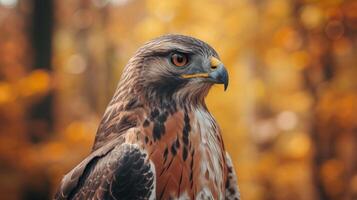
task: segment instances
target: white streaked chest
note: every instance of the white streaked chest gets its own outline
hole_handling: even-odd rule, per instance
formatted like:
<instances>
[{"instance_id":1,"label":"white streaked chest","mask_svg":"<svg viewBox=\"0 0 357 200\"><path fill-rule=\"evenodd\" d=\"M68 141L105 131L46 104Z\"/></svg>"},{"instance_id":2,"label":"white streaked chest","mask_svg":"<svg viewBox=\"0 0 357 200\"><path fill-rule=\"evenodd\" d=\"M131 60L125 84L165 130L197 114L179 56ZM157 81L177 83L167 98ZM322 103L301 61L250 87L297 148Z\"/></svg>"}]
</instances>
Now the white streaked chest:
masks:
<instances>
[{"instance_id":1,"label":"white streaked chest","mask_svg":"<svg viewBox=\"0 0 357 200\"><path fill-rule=\"evenodd\" d=\"M222 145L220 132L215 120L210 113L206 110L202 108L198 108L193 110L194 118L192 128L193 128L192 133L197 137L199 137L200 143L198 149L201 156L201 160L199 164L200 173L198 178L202 181L202 184L207 186L202 188L201 194L205 196L212 196L211 191L213 189L208 186L210 184L212 188L212 183L214 188L218 194L219 199L223 199L224 189L224 171L223 167L224 159L223 157L224 153L223 145ZM199 196L196 197L199 198Z\"/></svg>"}]
</instances>

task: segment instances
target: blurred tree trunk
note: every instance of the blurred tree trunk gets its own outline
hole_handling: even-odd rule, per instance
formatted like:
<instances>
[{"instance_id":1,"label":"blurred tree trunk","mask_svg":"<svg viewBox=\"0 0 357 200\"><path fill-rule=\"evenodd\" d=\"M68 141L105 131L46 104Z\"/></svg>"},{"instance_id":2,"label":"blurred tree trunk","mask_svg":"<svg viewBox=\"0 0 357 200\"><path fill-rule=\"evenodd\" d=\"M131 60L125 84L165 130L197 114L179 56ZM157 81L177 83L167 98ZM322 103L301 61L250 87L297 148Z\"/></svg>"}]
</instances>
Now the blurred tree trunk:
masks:
<instances>
[{"instance_id":1,"label":"blurred tree trunk","mask_svg":"<svg viewBox=\"0 0 357 200\"><path fill-rule=\"evenodd\" d=\"M353 7L351 1L346 1L335 7L337 15L330 14L318 27L312 28L307 28L301 21L301 12L303 8L313 4L307 4L300 1L294 1L294 7L295 23L305 44L303 44L311 58L309 66L304 69L305 87L312 97L313 101L311 112L310 129L311 138L313 145L312 169L313 179L317 195L320 200L325 200L340 199L351 200L356 198L355 189L352 183L353 179L356 175L356 164L355 151L357 150L356 125L352 120L356 118L356 114L349 116L350 110L356 107L356 96L354 95L355 87L352 83L356 81L350 80L348 73L344 72L345 68L341 67L341 59L336 52L337 45L341 44L344 40L351 41L355 40L353 30L349 29L344 7ZM351 82L351 84L344 84L338 81L342 78ZM323 7L324 3L314 5L312 6Z\"/></svg>"},{"instance_id":2,"label":"blurred tree trunk","mask_svg":"<svg viewBox=\"0 0 357 200\"><path fill-rule=\"evenodd\" d=\"M32 60L28 61L32 64L32 70L42 70L50 73L52 70L51 60L52 56L52 36L54 20L53 13L54 9L53 0L33 0L28 3L31 9L30 16L28 20L28 36L30 45ZM54 117L53 116L53 93L51 90L43 97L29 106L27 113L27 127L28 133L27 135L29 142L38 143L45 140L53 130ZM33 168L29 174L25 168L18 172L22 175L23 179L20 184L21 187L20 192L21 199L31 200L40 199L50 199L50 193L51 187L49 175L45 172L45 166L42 168Z\"/></svg>"},{"instance_id":3,"label":"blurred tree trunk","mask_svg":"<svg viewBox=\"0 0 357 200\"><path fill-rule=\"evenodd\" d=\"M52 70L51 62L52 52L52 36L54 20L53 11L53 0L33 0L32 3L32 14L30 31L30 36L32 44L33 54L33 69L39 69L48 71ZM29 115L30 119L29 132L30 130L30 139L34 142L38 142L45 137L53 130L53 92L49 92L44 98L31 107Z\"/></svg>"}]
</instances>

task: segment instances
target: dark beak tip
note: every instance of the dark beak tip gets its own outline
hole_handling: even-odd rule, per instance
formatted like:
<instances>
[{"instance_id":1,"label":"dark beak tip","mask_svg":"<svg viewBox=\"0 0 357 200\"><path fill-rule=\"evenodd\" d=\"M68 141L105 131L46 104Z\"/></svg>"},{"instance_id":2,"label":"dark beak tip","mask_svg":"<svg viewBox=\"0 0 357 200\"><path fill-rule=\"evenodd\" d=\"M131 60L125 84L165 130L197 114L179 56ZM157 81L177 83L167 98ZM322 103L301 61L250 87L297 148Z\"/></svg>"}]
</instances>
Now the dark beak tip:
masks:
<instances>
[{"instance_id":1,"label":"dark beak tip","mask_svg":"<svg viewBox=\"0 0 357 200\"><path fill-rule=\"evenodd\" d=\"M228 87L228 82L224 83L224 91L226 91Z\"/></svg>"},{"instance_id":2,"label":"dark beak tip","mask_svg":"<svg viewBox=\"0 0 357 200\"><path fill-rule=\"evenodd\" d=\"M229 83L228 71L227 73L227 70L225 76L223 80L224 87L224 91L226 91L228 87Z\"/></svg>"}]
</instances>

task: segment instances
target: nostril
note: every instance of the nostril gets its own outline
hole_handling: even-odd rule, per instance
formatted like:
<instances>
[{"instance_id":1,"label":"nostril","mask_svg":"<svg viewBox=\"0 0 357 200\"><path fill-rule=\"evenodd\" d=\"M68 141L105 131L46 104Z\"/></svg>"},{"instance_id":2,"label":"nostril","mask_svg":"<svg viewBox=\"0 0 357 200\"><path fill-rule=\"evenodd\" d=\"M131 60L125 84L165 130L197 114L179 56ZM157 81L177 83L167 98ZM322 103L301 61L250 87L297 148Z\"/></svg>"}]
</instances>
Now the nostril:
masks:
<instances>
[{"instance_id":1,"label":"nostril","mask_svg":"<svg viewBox=\"0 0 357 200\"><path fill-rule=\"evenodd\" d=\"M211 66L211 69L216 69L218 67L216 66Z\"/></svg>"}]
</instances>

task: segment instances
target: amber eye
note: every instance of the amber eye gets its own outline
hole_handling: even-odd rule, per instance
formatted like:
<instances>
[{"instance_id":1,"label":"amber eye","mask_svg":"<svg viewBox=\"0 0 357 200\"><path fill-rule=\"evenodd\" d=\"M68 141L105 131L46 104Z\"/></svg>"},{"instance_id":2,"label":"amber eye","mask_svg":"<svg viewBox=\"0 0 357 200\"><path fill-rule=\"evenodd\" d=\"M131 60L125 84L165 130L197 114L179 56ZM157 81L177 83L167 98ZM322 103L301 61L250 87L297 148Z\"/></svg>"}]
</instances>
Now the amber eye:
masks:
<instances>
[{"instance_id":1,"label":"amber eye","mask_svg":"<svg viewBox=\"0 0 357 200\"><path fill-rule=\"evenodd\" d=\"M185 66L188 62L188 57L186 55L177 53L174 53L171 57L171 61L175 66L180 67L181 67Z\"/></svg>"}]
</instances>

